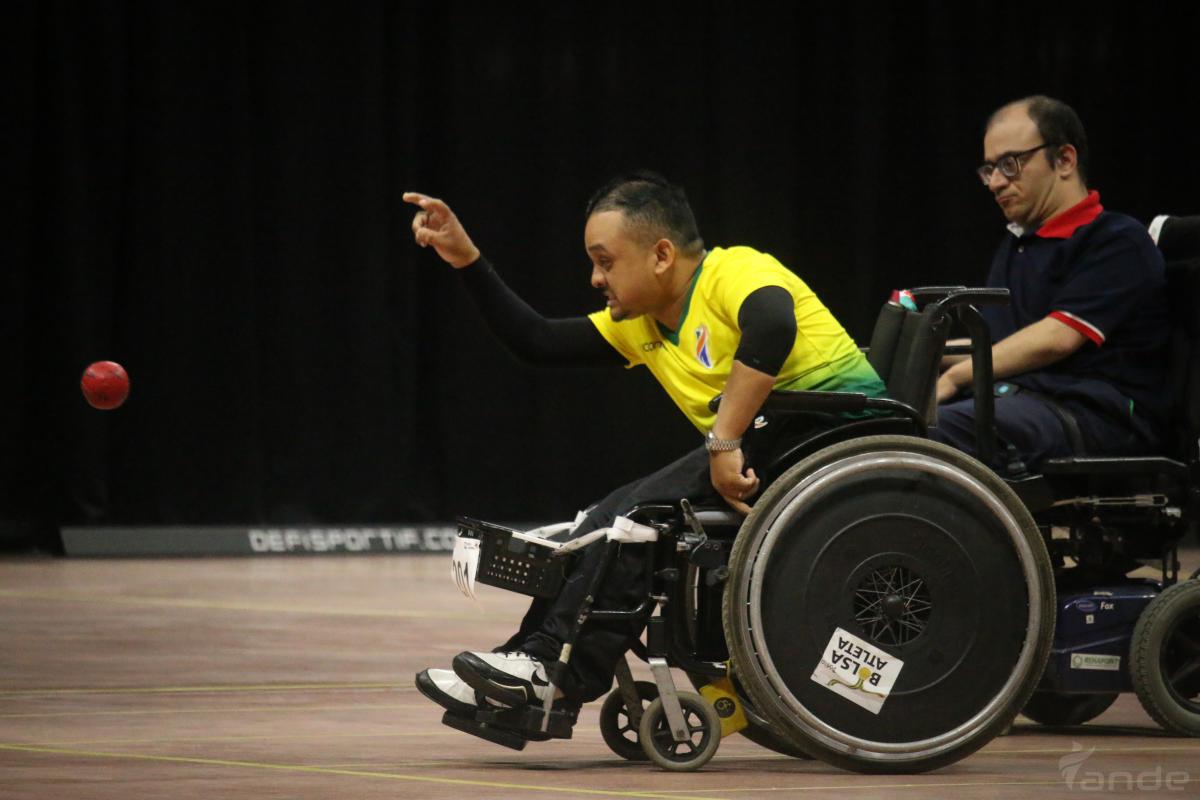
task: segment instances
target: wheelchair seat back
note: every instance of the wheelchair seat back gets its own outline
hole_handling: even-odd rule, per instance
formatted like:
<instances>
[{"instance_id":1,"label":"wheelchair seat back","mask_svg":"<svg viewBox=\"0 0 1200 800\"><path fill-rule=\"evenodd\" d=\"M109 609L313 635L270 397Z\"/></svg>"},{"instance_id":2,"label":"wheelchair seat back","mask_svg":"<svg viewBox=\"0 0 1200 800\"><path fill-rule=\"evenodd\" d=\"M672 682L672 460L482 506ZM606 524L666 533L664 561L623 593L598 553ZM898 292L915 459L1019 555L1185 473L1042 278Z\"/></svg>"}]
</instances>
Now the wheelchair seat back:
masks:
<instances>
[{"instance_id":1,"label":"wheelchair seat back","mask_svg":"<svg viewBox=\"0 0 1200 800\"><path fill-rule=\"evenodd\" d=\"M927 423L932 423L936 407L935 391L939 365L950 326L950 320L942 309L931 303L922 311L911 311L889 300L883 306L877 319L866 357L887 387L889 397L907 404L921 412Z\"/></svg>"},{"instance_id":2,"label":"wheelchair seat back","mask_svg":"<svg viewBox=\"0 0 1200 800\"><path fill-rule=\"evenodd\" d=\"M1162 228L1158 244L1166 260L1170 330L1168 386L1172 408L1170 454L1185 461L1195 461L1200 455L1197 451L1200 433L1200 296L1200 216L1168 218Z\"/></svg>"}]
</instances>

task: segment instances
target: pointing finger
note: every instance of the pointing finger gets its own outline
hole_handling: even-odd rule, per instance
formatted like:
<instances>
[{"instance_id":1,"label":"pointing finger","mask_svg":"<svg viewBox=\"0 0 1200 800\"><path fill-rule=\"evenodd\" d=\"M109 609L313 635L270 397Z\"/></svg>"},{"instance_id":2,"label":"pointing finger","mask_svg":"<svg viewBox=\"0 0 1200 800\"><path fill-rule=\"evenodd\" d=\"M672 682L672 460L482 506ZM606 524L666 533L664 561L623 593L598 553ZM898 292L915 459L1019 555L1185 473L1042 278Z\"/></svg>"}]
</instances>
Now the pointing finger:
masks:
<instances>
[{"instance_id":1,"label":"pointing finger","mask_svg":"<svg viewBox=\"0 0 1200 800\"><path fill-rule=\"evenodd\" d=\"M402 196L404 201L420 206L423 210L432 214L439 213L451 216L452 214L448 205L442 200L418 193L412 192L408 192Z\"/></svg>"}]
</instances>

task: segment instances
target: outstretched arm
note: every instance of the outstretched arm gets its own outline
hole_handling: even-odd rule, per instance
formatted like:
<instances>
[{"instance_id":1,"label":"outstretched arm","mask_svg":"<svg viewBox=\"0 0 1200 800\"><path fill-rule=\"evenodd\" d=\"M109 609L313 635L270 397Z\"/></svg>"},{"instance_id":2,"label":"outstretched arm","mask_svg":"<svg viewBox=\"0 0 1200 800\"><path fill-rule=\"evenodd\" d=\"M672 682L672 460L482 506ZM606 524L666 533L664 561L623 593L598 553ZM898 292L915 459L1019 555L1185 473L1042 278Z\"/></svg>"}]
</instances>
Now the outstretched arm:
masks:
<instances>
[{"instance_id":1,"label":"outstretched arm","mask_svg":"<svg viewBox=\"0 0 1200 800\"><path fill-rule=\"evenodd\" d=\"M432 246L441 258L454 268L492 331L515 356L528 363L542 365L620 365L625 361L608 343L587 318L547 319L534 310L507 286L473 243L454 213L442 200L411 192L403 195L404 200L420 207L412 222L415 241L423 247Z\"/></svg>"},{"instance_id":2,"label":"outstretched arm","mask_svg":"<svg viewBox=\"0 0 1200 800\"><path fill-rule=\"evenodd\" d=\"M481 259L459 271L464 286L491 330L512 353L523 361L534 365L620 366L626 361L605 339L588 317L553 319L544 318L508 287L486 259Z\"/></svg>"}]
</instances>

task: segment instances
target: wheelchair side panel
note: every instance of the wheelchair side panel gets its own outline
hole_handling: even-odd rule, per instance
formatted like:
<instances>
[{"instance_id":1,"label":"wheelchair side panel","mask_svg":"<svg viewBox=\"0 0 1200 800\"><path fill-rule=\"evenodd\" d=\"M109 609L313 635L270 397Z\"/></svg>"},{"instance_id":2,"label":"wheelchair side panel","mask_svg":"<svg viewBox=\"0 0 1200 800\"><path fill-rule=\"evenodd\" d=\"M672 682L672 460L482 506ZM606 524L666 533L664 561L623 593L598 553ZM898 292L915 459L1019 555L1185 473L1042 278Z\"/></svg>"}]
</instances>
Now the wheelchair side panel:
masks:
<instances>
[{"instance_id":1,"label":"wheelchair side panel","mask_svg":"<svg viewBox=\"0 0 1200 800\"><path fill-rule=\"evenodd\" d=\"M1097 588L1086 592L1061 596L1053 648L1038 690L1069 694L1099 693L1133 691L1128 668L1130 642L1135 625L1142 612L1160 591L1158 583L1147 581L1142 583Z\"/></svg>"}]
</instances>

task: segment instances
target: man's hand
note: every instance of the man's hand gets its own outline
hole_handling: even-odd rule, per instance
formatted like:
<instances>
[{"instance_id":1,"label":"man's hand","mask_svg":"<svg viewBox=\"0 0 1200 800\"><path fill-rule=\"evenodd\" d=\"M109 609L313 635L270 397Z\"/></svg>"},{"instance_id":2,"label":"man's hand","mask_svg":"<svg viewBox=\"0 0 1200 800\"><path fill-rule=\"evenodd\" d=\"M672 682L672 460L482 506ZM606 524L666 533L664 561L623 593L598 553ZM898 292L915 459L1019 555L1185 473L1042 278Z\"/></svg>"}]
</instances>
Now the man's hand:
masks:
<instances>
[{"instance_id":1,"label":"man's hand","mask_svg":"<svg viewBox=\"0 0 1200 800\"><path fill-rule=\"evenodd\" d=\"M405 192L401 198L406 202L419 206L421 210L416 213L411 225L416 243L423 247L432 246L441 258L456 269L466 267L479 259L480 253L453 212L443 201L415 192Z\"/></svg>"},{"instance_id":2,"label":"man's hand","mask_svg":"<svg viewBox=\"0 0 1200 800\"><path fill-rule=\"evenodd\" d=\"M936 401L939 405L951 399L958 394L959 388L951 377L944 372L939 378L936 385Z\"/></svg>"},{"instance_id":3,"label":"man's hand","mask_svg":"<svg viewBox=\"0 0 1200 800\"><path fill-rule=\"evenodd\" d=\"M752 496L759 489L759 480L751 468L743 476L744 458L742 451L738 450L710 453L710 474L712 485L729 505L743 515L749 514L750 506L744 501Z\"/></svg>"}]
</instances>

